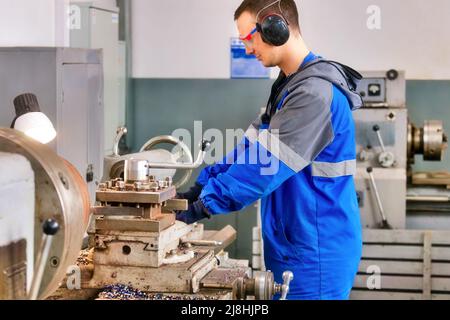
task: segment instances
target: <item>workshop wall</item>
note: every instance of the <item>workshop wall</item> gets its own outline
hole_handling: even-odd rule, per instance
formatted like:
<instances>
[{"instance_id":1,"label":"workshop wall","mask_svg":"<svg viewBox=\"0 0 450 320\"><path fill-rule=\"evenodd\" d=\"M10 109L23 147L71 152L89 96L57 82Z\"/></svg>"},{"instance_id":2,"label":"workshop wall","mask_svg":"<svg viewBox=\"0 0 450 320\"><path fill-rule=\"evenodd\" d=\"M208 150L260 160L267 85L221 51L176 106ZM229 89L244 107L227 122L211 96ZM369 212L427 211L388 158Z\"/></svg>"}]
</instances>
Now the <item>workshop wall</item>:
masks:
<instances>
[{"instance_id":1,"label":"workshop wall","mask_svg":"<svg viewBox=\"0 0 450 320\"><path fill-rule=\"evenodd\" d=\"M15 1L0 0L0 32L0 47L21 46L69 46L69 29L66 19L70 0L13 0Z\"/></svg>"},{"instance_id":2,"label":"workshop wall","mask_svg":"<svg viewBox=\"0 0 450 320\"><path fill-rule=\"evenodd\" d=\"M406 1L378 0L296 0L300 12L300 22L304 38L313 51L328 58L348 64L359 70L388 70L392 68L406 71L406 79L433 80L450 80L449 38L450 34L450 20L447 15L450 10L450 0L410 0ZM132 0L133 78L204 78L227 79L230 74L230 37L236 37L238 33L232 17L241 0L191 0L187 1L171 0Z\"/></svg>"}]
</instances>

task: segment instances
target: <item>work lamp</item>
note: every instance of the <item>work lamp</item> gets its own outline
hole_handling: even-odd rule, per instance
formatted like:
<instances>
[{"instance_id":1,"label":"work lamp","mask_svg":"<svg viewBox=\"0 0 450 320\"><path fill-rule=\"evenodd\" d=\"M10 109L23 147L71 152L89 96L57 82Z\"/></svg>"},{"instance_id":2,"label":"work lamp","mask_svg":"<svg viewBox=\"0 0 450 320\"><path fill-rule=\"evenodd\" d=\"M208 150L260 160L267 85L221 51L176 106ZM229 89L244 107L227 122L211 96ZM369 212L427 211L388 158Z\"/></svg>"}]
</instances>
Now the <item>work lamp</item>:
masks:
<instances>
[{"instance_id":1,"label":"work lamp","mask_svg":"<svg viewBox=\"0 0 450 320\"><path fill-rule=\"evenodd\" d=\"M50 120L45 114L41 112L37 98L34 94L28 93L17 96L14 100L14 104L16 113L16 116L11 125L11 127L26 134L28 136L44 144L51 142L56 136L56 131Z\"/></svg>"}]
</instances>

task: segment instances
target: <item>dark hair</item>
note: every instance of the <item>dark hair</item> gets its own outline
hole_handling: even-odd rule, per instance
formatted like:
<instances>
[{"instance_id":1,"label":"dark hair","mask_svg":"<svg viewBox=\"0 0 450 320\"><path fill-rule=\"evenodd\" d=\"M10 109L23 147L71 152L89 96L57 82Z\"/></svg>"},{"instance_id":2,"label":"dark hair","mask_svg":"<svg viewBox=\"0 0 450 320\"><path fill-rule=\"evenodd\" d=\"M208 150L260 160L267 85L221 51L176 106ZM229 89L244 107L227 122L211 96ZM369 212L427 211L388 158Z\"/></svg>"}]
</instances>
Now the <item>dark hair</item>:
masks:
<instances>
[{"instance_id":1,"label":"dark hair","mask_svg":"<svg viewBox=\"0 0 450 320\"><path fill-rule=\"evenodd\" d=\"M293 0L281 0L280 4L282 12L281 13L287 21L291 27L301 33L299 22L299 16L296 4ZM276 0L244 0L236 10L234 16L235 21L240 17L242 13L246 11L255 15L262 9L266 6L270 4ZM274 4L274 5L266 9L267 13L280 13L278 4Z\"/></svg>"}]
</instances>

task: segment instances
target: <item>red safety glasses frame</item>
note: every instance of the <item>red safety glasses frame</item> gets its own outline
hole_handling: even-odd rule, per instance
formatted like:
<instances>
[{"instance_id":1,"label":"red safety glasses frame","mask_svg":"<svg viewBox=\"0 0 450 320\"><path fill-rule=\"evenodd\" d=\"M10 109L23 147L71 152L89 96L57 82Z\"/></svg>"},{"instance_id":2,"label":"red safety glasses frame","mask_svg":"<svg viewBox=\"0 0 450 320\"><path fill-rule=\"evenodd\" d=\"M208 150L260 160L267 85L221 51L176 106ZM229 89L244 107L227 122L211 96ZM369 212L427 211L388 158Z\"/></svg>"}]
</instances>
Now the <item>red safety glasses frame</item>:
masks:
<instances>
[{"instance_id":1,"label":"red safety glasses frame","mask_svg":"<svg viewBox=\"0 0 450 320\"><path fill-rule=\"evenodd\" d=\"M247 36L238 38L244 43L244 44L248 46L252 45L253 41L253 35L257 32L257 28L255 27Z\"/></svg>"}]
</instances>

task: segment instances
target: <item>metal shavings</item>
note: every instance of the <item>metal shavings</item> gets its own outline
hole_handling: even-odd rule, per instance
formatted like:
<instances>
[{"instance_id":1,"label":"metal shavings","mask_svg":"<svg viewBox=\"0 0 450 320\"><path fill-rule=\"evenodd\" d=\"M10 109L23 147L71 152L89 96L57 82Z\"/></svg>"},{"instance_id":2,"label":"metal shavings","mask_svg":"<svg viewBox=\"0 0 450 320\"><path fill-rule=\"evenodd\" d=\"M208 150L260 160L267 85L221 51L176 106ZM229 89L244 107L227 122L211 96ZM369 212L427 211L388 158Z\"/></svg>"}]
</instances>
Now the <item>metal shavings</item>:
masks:
<instances>
[{"instance_id":1,"label":"metal shavings","mask_svg":"<svg viewBox=\"0 0 450 320\"><path fill-rule=\"evenodd\" d=\"M146 293L128 286L122 285L109 285L99 294L98 299L105 300L148 300Z\"/></svg>"},{"instance_id":2,"label":"metal shavings","mask_svg":"<svg viewBox=\"0 0 450 320\"><path fill-rule=\"evenodd\" d=\"M214 297L199 295L192 295L172 294L150 293L146 293L142 291L132 288L131 286L121 285L112 285L108 286L99 294L97 299L102 300L217 300L219 297Z\"/></svg>"},{"instance_id":3,"label":"metal shavings","mask_svg":"<svg viewBox=\"0 0 450 320\"><path fill-rule=\"evenodd\" d=\"M161 294L149 294L148 296L149 300L217 300L217 298L211 297L207 297L200 295L193 296L192 294L191 296L185 295L181 295Z\"/></svg>"}]
</instances>

